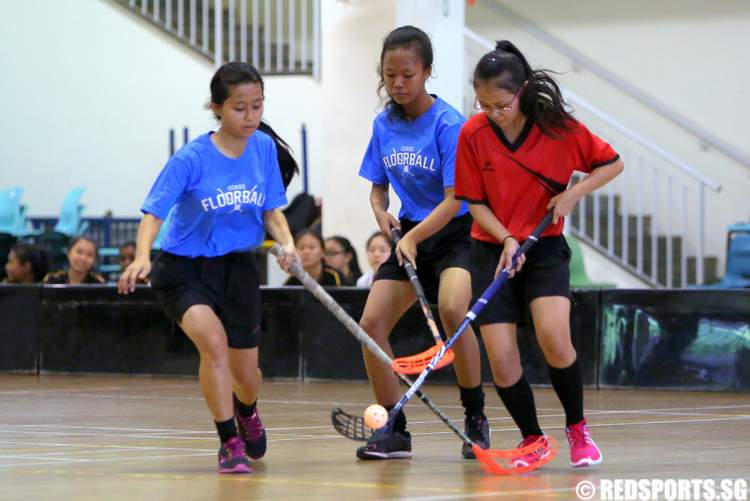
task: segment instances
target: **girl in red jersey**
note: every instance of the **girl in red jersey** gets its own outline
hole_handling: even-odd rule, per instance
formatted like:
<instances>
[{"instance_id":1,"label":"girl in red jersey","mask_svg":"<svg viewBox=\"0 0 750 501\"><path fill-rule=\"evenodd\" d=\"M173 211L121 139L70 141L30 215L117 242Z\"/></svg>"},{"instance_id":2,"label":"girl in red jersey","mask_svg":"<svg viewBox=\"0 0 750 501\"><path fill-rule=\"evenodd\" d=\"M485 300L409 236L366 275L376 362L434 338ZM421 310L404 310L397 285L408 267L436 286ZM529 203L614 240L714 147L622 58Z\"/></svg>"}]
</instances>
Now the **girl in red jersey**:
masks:
<instances>
[{"instance_id":1,"label":"girl in red jersey","mask_svg":"<svg viewBox=\"0 0 750 501\"><path fill-rule=\"evenodd\" d=\"M569 264L570 251L562 234L564 217L570 213L579 199L609 182L623 170L623 163L611 146L590 132L567 111L558 84L543 71L533 71L519 50L511 42L503 41L479 60L473 75L473 85L477 96L475 108L484 112L472 117L462 128L459 139L456 163L455 197L468 201L474 221L472 229L472 289L476 299L501 269L510 268L512 256L549 209L553 210L553 221L527 256L522 256L511 274L515 278L505 283L477 319L490 361L497 392L523 435L522 448L544 436L539 425L532 390L523 374L516 336L516 326L529 308L539 343L549 367L552 385L565 410L567 435L572 466L589 466L601 463L603 456L589 434L583 412L583 389L581 372L570 334ZM584 180L568 189L573 170L590 173Z\"/></svg>"}]
</instances>

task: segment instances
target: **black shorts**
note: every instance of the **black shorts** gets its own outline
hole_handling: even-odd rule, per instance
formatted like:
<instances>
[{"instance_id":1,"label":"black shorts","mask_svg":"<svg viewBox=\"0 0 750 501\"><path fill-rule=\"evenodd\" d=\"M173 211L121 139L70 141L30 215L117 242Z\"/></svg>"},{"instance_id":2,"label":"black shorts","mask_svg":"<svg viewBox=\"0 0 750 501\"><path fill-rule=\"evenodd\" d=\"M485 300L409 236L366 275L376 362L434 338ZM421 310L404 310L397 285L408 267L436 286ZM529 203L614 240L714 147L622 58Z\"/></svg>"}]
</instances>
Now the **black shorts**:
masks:
<instances>
[{"instance_id":1,"label":"black shorts","mask_svg":"<svg viewBox=\"0 0 750 501\"><path fill-rule=\"evenodd\" d=\"M150 275L152 288L158 300L170 319L179 323L187 309L194 305L201 304L210 306L221 320L227 335L229 347L240 349L258 347L261 330L262 306L260 294L258 273L254 255L250 252L232 253L217 257L199 257L193 258L162 252L154 261Z\"/></svg>"},{"instance_id":2,"label":"black shorts","mask_svg":"<svg viewBox=\"0 0 750 501\"><path fill-rule=\"evenodd\" d=\"M572 252L563 236L540 238L527 254L525 263L520 272L511 279L506 280L485 307L476 320L480 326L498 323L520 323L528 317L528 306L531 301L539 297L558 296L570 297L570 278L569 263ZM472 240L472 290L473 296L472 305L476 301L491 283L501 255L502 246L478 240Z\"/></svg>"},{"instance_id":3,"label":"black shorts","mask_svg":"<svg viewBox=\"0 0 750 501\"><path fill-rule=\"evenodd\" d=\"M471 271L470 261L471 243L470 231L472 222L471 216L467 214L452 220L438 232L422 242L417 247L416 269L418 277L430 302L437 302L439 281L441 273L446 269L455 267ZM394 245L389 259L382 264L374 277L373 281L388 279L393 280L408 281L408 277L404 269L398 263ZM401 233L405 234L419 223L408 220L401 220Z\"/></svg>"}]
</instances>

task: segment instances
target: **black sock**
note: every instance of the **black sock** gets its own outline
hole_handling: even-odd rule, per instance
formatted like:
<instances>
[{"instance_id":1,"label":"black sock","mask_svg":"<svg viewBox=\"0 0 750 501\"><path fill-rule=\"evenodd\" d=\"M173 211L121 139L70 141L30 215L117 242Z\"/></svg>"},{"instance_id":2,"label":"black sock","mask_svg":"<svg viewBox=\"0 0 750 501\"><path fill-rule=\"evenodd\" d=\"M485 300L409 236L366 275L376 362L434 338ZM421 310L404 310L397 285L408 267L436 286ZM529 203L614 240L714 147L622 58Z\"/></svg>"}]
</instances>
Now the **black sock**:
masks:
<instances>
[{"instance_id":1,"label":"black sock","mask_svg":"<svg viewBox=\"0 0 750 501\"><path fill-rule=\"evenodd\" d=\"M555 368L548 366L552 385L565 411L566 417L566 427L584 420L583 411L583 390L582 375L577 359L569 367L561 369Z\"/></svg>"},{"instance_id":2,"label":"black sock","mask_svg":"<svg viewBox=\"0 0 750 501\"><path fill-rule=\"evenodd\" d=\"M233 437L237 436L238 434L234 418L229 418L231 419L221 422L215 421L215 425L221 441L223 444Z\"/></svg>"},{"instance_id":3,"label":"black sock","mask_svg":"<svg viewBox=\"0 0 750 501\"><path fill-rule=\"evenodd\" d=\"M481 384L473 388L467 388L459 386L461 402L465 410L465 415L467 418L471 416L478 416L485 417L484 412L484 398L485 396Z\"/></svg>"},{"instance_id":4,"label":"black sock","mask_svg":"<svg viewBox=\"0 0 750 501\"><path fill-rule=\"evenodd\" d=\"M543 435L538 422L533 393L529 384L523 374L520 379L510 387L504 388L495 385L498 394L503 403L520 430L524 438L530 435Z\"/></svg>"},{"instance_id":5,"label":"black sock","mask_svg":"<svg viewBox=\"0 0 750 501\"><path fill-rule=\"evenodd\" d=\"M257 398L250 404L246 404L241 401L235 394L234 399L235 406L240 416L247 417L251 416L255 410L257 402Z\"/></svg>"},{"instance_id":6,"label":"black sock","mask_svg":"<svg viewBox=\"0 0 750 501\"><path fill-rule=\"evenodd\" d=\"M403 433L406 431L406 427L407 421L403 410L400 410L395 417L393 426L393 430ZM391 405L389 406L385 406L386 410L390 413L390 412L396 405Z\"/></svg>"}]
</instances>

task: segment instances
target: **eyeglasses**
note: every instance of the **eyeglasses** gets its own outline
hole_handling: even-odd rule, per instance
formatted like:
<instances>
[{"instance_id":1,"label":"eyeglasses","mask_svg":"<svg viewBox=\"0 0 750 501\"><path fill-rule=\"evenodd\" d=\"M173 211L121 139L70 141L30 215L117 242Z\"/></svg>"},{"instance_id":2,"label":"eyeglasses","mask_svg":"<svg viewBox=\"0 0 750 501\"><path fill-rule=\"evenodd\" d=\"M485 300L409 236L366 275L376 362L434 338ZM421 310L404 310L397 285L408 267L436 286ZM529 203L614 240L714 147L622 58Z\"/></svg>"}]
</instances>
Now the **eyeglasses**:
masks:
<instances>
[{"instance_id":1,"label":"eyeglasses","mask_svg":"<svg viewBox=\"0 0 750 501\"><path fill-rule=\"evenodd\" d=\"M498 114L504 112L508 112L513 110L514 104L519 96L523 86L514 94L512 101L506 105L500 106L487 106L479 104L478 98L476 98L473 106L475 110L484 112L488 114Z\"/></svg>"},{"instance_id":2,"label":"eyeglasses","mask_svg":"<svg viewBox=\"0 0 750 501\"><path fill-rule=\"evenodd\" d=\"M346 253L343 251L326 251L324 255L327 257L332 257Z\"/></svg>"}]
</instances>

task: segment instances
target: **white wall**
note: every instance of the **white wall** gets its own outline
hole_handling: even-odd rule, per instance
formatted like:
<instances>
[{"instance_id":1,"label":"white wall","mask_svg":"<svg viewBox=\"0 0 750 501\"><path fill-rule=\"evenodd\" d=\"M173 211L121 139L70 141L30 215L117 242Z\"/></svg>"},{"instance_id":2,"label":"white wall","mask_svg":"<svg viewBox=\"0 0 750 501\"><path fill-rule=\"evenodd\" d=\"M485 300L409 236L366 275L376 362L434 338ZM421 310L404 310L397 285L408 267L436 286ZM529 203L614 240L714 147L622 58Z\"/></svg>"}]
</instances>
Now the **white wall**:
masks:
<instances>
[{"instance_id":1,"label":"white wall","mask_svg":"<svg viewBox=\"0 0 750 501\"><path fill-rule=\"evenodd\" d=\"M561 83L656 143L686 160L705 175L723 185L720 193L707 193L707 252L723 259L727 224L750 218L750 170L719 152L703 145L699 139L613 88L591 73L576 67L554 48L545 45L499 15L491 4L500 2L609 70L750 155L746 118L750 112L750 101L743 95L750 77L750 70L744 62L750 41L750 3L740 0L705 2L698 0L679 0L612 2L589 0L562 3L554 0L538 0L534 2L513 2L506 0L487 0L466 8L466 25L491 40L510 39L525 53L533 67L542 67L564 72L556 77ZM688 206L690 229L694 228L696 201L691 199ZM609 132L593 120L589 124L606 138ZM636 165L625 165L632 173ZM583 121L590 120L582 113Z\"/></svg>"},{"instance_id":2,"label":"white wall","mask_svg":"<svg viewBox=\"0 0 750 501\"><path fill-rule=\"evenodd\" d=\"M377 69L383 38L395 27L396 13L394 0L379 2L351 0L344 2L322 1L322 16L323 20L321 48L322 58L321 85L321 129L322 162L319 167L323 182L323 226L325 235L341 234L349 238L357 250L361 268L368 269L364 246L367 237L377 228L369 202L370 183L358 176L359 167L371 135L373 120L382 107L376 91L379 80ZM391 196L391 211L397 215L399 204L396 196Z\"/></svg>"},{"instance_id":3,"label":"white wall","mask_svg":"<svg viewBox=\"0 0 750 501\"><path fill-rule=\"evenodd\" d=\"M177 127L176 146L182 145L182 126L188 126L192 137L217 127L210 113L202 107L209 99L209 83L214 70L212 63L189 50L143 20L108 0L80 0L73 2L38 0L31 2L5 2L0 20L0 67L4 68L0 84L0 105L5 117L0 123L0 187L20 185L26 188L23 200L30 215L57 215L67 190L79 184L88 187L82 201L87 205L86 215L99 216L109 209L117 216L139 216L138 210L149 188L168 157L168 128ZM307 121L310 131L310 158L312 165L320 165L320 134L318 104L319 84L309 77L272 77L266 79L266 119L299 152L299 127ZM320 192L322 181L317 172L309 177L314 191ZM290 195L299 191L299 180L290 188Z\"/></svg>"},{"instance_id":4,"label":"white wall","mask_svg":"<svg viewBox=\"0 0 750 501\"><path fill-rule=\"evenodd\" d=\"M455 70L464 67L464 41L463 30L465 23L464 14L465 0L399 0L397 4L396 24L400 26L409 24L418 27L427 33L433 46L433 76L428 82L428 91L437 94L444 100L457 109L461 110L466 77L463 72Z\"/></svg>"}]
</instances>

